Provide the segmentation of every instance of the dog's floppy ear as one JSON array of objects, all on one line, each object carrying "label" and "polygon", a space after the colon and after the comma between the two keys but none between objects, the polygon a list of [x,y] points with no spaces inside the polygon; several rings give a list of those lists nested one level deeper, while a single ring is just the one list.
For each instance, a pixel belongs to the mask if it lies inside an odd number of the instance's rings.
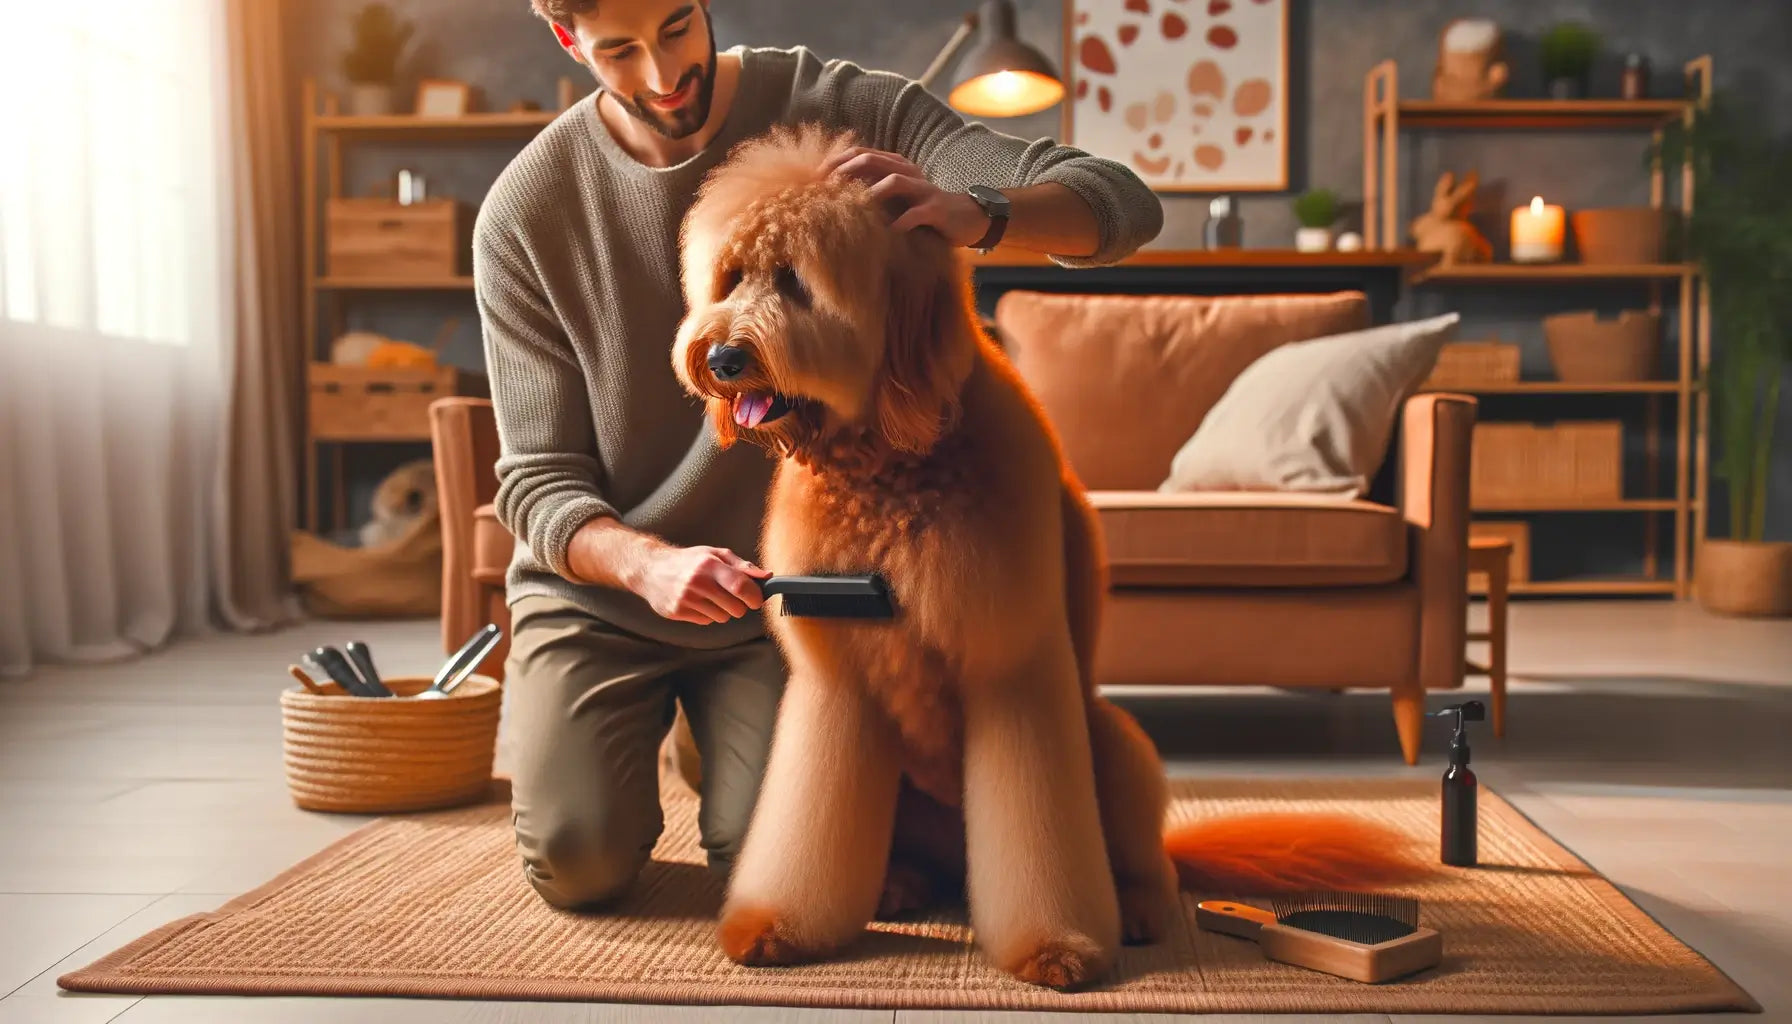
[{"label": "dog's floppy ear", "polygon": [[959,393],[974,357],[974,342],[969,333],[969,295],[957,261],[945,250],[943,238],[925,237],[919,229],[897,243],[891,268],[883,366],[876,397],[875,412],[878,430],[887,444],[898,450],[917,453],[929,451],[958,413]]}]

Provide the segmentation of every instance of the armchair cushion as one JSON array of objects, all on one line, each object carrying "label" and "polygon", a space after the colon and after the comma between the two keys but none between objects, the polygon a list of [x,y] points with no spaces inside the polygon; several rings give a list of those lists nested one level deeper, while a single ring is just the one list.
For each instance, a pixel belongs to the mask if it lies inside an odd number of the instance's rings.
[{"label": "armchair cushion", "polygon": [[1102,524],[1112,585],[1119,587],[1276,587],[1363,586],[1396,582],[1407,574],[1409,543],[1407,524],[1398,509],[1373,502],[1299,493],[1096,491],[1089,494]]},{"label": "armchair cushion", "polygon": [[1241,372],[1267,352],[1291,342],[1368,327],[1369,309],[1365,295],[1357,290],[1328,294],[1211,296],[1099,294],[1059,294],[1010,289],[996,302],[995,319],[1004,348],[1058,432],[1068,459],[1084,485],[1094,489],[1151,490],[1165,478],[1174,456]]}]

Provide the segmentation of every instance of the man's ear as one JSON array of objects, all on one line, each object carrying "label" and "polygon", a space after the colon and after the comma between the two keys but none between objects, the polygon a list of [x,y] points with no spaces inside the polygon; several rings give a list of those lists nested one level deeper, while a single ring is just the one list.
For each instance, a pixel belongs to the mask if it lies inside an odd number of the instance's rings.
[{"label": "man's ear", "polygon": [[576,37],[561,24],[554,22],[551,26],[557,40],[562,47],[579,63],[584,64],[585,60],[579,49]]}]

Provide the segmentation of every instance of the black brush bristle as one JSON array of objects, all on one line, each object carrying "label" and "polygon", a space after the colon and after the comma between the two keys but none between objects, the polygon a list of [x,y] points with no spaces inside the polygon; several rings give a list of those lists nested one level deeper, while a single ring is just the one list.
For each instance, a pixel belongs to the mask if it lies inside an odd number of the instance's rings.
[{"label": "black brush bristle", "polygon": [[1380,893],[1320,892],[1291,895],[1272,900],[1272,909],[1279,924],[1366,945],[1373,945],[1410,935],[1418,928],[1419,903],[1416,898]]},{"label": "black brush bristle", "polygon": [[781,595],[781,614],[800,617],[878,619],[892,618],[895,612],[894,603],[882,578],[876,575],[852,576],[774,576],[761,581],[761,589],[767,598]]}]

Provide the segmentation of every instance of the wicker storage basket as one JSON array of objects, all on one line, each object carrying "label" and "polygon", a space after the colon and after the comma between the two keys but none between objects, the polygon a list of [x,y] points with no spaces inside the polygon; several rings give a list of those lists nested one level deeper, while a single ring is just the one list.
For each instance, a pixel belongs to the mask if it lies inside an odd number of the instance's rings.
[{"label": "wicker storage basket", "polygon": [[1433,370],[1421,390],[1440,391],[1516,383],[1520,379],[1521,349],[1518,345],[1498,342],[1463,342],[1443,345]]},{"label": "wicker storage basket", "polygon": [[1549,424],[1498,422],[1479,423],[1474,427],[1471,464],[1471,504],[1480,509],[1559,503],[1568,505],[1616,501],[1622,498],[1622,425],[1620,421],[1580,421]]},{"label": "wicker storage basket", "polygon": [[1570,218],[1582,263],[1602,265],[1637,265],[1658,263],[1661,259],[1665,219],[1662,211],[1648,206],[1577,210]]},{"label": "wicker storage basket", "polygon": [[392,677],[383,680],[397,698],[352,697],[327,682],[321,695],[296,687],[281,693],[285,770],[289,790],[297,806],[310,810],[353,813],[392,813],[441,808],[474,802],[490,791],[501,704],[501,686],[488,676],[470,675],[446,699],[407,699],[432,685],[426,677]]},{"label": "wicker storage basket", "polygon": [[1545,336],[1558,379],[1565,382],[1598,383],[1646,381],[1655,377],[1659,350],[1659,316],[1649,311],[1624,311],[1617,319],[1601,319],[1591,311],[1545,316],[1543,323]]}]

